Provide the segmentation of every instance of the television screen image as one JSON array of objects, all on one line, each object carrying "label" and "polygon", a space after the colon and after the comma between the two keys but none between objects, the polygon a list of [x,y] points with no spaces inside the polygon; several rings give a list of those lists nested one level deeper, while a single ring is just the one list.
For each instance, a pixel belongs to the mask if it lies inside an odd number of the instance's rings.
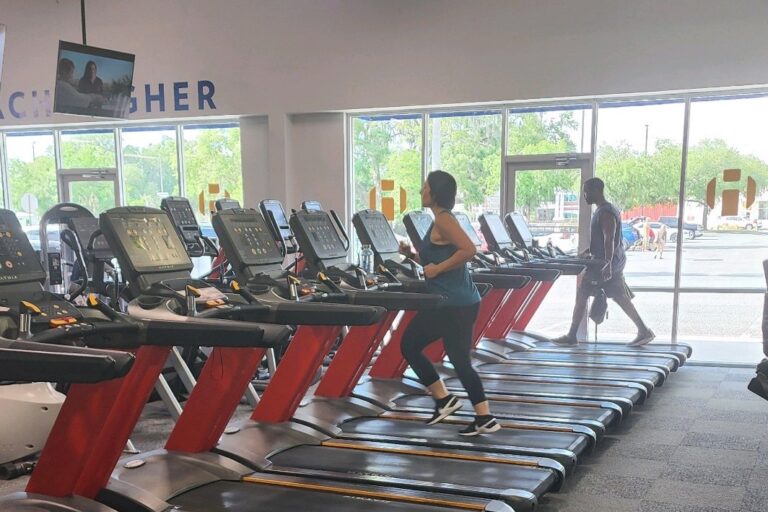
[{"label": "television screen image", "polygon": [[0,24],[0,90],[2,87],[2,77],[3,63],[3,59],[5,44],[5,35],[6,31],[4,26],[6,25]]},{"label": "television screen image", "polygon": [[54,112],[59,113],[116,118],[126,118],[129,112],[135,55],[61,41],[59,47],[54,98]]}]

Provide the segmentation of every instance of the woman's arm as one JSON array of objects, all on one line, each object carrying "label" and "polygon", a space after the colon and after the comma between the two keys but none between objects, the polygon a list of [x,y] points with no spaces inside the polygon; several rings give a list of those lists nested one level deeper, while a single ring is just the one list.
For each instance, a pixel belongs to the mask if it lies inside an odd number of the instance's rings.
[{"label": "woman's arm", "polygon": [[433,230],[436,228],[442,239],[457,247],[457,251],[452,256],[441,263],[436,265],[428,265],[428,267],[432,267],[429,272],[425,267],[425,274],[428,277],[434,277],[439,274],[459,267],[472,260],[476,253],[476,248],[453,215],[441,214],[436,217]]},{"label": "woman's arm", "polygon": [[416,263],[420,263],[420,258],[418,253],[412,250],[411,246],[405,242],[401,241],[399,244],[399,252],[404,256],[416,262]]}]

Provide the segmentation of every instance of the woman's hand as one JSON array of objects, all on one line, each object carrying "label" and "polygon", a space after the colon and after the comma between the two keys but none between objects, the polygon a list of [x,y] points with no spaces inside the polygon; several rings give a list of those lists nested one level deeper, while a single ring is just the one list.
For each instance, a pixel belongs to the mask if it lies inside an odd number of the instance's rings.
[{"label": "woman's hand", "polygon": [[430,279],[436,277],[440,274],[440,270],[438,266],[434,264],[429,264],[423,267],[423,271],[425,278]]}]

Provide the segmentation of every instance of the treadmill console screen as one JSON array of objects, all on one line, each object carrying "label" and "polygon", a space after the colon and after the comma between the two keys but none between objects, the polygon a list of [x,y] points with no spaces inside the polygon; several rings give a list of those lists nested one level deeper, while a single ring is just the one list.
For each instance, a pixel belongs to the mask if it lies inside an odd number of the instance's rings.
[{"label": "treadmill console screen", "polygon": [[115,250],[122,266],[132,269],[137,273],[153,273],[191,270],[193,266],[183,243],[165,212],[156,209],[127,207],[113,209],[101,214],[100,225],[111,247]]},{"label": "treadmill console screen", "polygon": [[453,214],[457,220],[466,233],[469,237],[474,245],[480,247],[482,243],[469,218],[465,213],[457,212]]},{"label": "treadmill console screen", "polygon": [[0,285],[11,282],[43,281],[46,276],[36,252],[31,245],[20,224],[14,212],[9,210],[0,210]]},{"label": "treadmill console screen", "polygon": [[306,210],[307,211],[324,211],[320,202],[315,200],[307,200],[302,203],[302,209]]},{"label": "treadmill console screen", "polygon": [[271,223],[270,218],[270,211],[278,226],[280,233],[273,233],[276,240],[278,237],[282,240],[287,240],[292,236],[292,232],[281,203],[276,200],[264,200],[259,204],[263,215],[268,224]]},{"label": "treadmill console screen", "polygon": [[329,215],[324,212],[299,211],[291,217],[291,225],[302,250],[305,254],[311,249],[319,259],[326,260],[346,257],[346,251]]},{"label": "treadmill console screen", "polygon": [[215,205],[216,211],[221,211],[231,209],[238,209],[241,207],[239,201],[229,198],[225,198],[223,199],[219,199],[215,201]]},{"label": "treadmill console screen", "polygon": [[230,260],[238,259],[240,263],[247,265],[263,265],[281,263],[283,258],[277,247],[264,219],[257,210],[249,209],[231,209],[215,213],[212,217],[213,226],[227,255]]},{"label": "treadmill console screen", "polygon": [[533,243],[533,236],[522,214],[515,212],[507,214],[506,219],[506,223],[512,236],[515,240],[515,242],[521,244],[525,247],[530,247]]},{"label": "treadmill console screen", "polygon": [[353,223],[363,243],[370,243],[375,253],[379,254],[398,253],[399,249],[399,243],[388,220],[386,218],[383,213],[375,210],[364,210],[355,214],[353,218]]},{"label": "treadmill console screen", "polygon": [[163,199],[161,208],[169,214],[175,225],[182,228],[189,227],[198,227],[198,223],[190,203],[186,198],[167,198]]},{"label": "treadmill console screen", "polygon": [[493,238],[498,246],[511,245],[512,241],[506,229],[500,216],[492,213],[482,215],[482,217],[488,229],[489,233]]},{"label": "treadmill console screen", "polygon": [[[77,235],[84,250],[87,250],[87,245],[93,233],[99,229],[99,222],[97,218],[93,217],[77,217],[71,219],[69,223]],[[99,259],[111,259],[113,255],[112,251],[103,235],[99,235],[94,241],[92,256]]]},{"label": "treadmill console screen", "polygon": [[433,222],[433,220],[431,216],[421,211],[415,211],[407,214],[402,218],[407,232],[413,246],[416,251],[420,251],[422,242],[426,236]]}]

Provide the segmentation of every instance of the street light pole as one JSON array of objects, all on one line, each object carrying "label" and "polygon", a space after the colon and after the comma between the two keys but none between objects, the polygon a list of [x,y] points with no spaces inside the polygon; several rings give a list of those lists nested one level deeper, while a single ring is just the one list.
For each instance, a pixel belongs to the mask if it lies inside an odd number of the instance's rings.
[{"label": "street light pole", "polygon": [[648,150],[649,130],[649,124],[645,124],[645,150],[644,152],[646,156],[648,154]]}]

